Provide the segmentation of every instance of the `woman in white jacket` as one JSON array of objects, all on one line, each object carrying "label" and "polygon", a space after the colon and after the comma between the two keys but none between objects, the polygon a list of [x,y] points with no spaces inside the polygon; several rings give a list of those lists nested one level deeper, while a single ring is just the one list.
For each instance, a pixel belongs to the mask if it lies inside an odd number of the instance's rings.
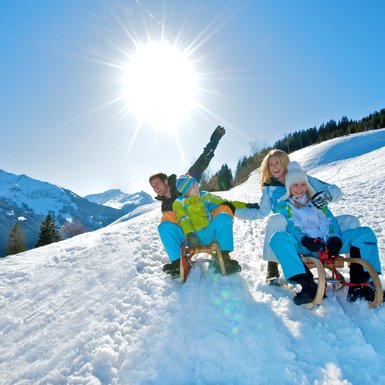
[{"label": "woman in white jacket", "polygon": [[[249,204],[247,209],[237,209],[235,216],[241,219],[261,219],[273,213],[267,222],[263,250],[263,259],[268,262],[267,267],[266,282],[273,285],[279,285],[279,273],[277,259],[270,248],[269,243],[271,237],[277,230],[285,230],[287,225],[287,219],[281,214],[277,213],[277,208],[280,198],[286,194],[285,180],[290,160],[289,156],[286,152],[276,149],[272,149],[264,158],[261,164],[261,182],[262,194],[259,204]],[[327,206],[329,202],[336,202],[342,198],[342,194],[341,190],[338,186],[326,183],[316,178],[309,176],[309,183],[315,193],[312,197],[312,201],[315,206],[319,208],[323,208]],[[343,230],[359,227],[360,223],[357,217],[350,215],[342,215],[336,217],[339,227]]]}]

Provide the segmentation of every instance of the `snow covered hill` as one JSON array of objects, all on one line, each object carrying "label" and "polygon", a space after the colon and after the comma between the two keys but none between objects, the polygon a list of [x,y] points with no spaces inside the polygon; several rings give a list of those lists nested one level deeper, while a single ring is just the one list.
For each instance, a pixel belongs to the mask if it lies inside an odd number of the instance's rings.
[{"label": "snow covered hill", "polygon": [[145,204],[149,204],[154,202],[153,198],[150,195],[143,191],[131,194],[124,193],[119,189],[113,189],[97,194],[93,194],[85,196],[85,198],[92,202],[122,210],[127,213],[131,211],[137,207]]},{"label": "snow covered hill", "polygon": [[17,175],[0,170],[0,256],[4,254],[5,246],[11,229],[16,221],[22,221],[23,230],[26,236],[26,241],[28,248],[33,247],[37,241],[40,225],[45,216],[51,211],[54,215],[59,226],[68,221],[70,222],[75,221],[82,223],[85,228],[89,230],[94,230],[102,227],[112,222],[125,213],[116,209],[96,204],[89,201],[79,196],[71,191],[55,185],[31,178],[25,175]]},{"label": "snow covered hill", "polygon": [[[370,310],[365,302],[349,303],[345,301],[346,289],[330,292],[320,307],[312,311],[295,306],[292,300],[293,293],[285,287],[269,287],[264,282],[266,263],[261,259],[265,220],[256,221],[234,220],[235,246],[234,255],[242,264],[242,272],[234,276],[215,275],[204,266],[196,266],[184,285],[162,273],[161,266],[168,260],[156,232],[161,210],[155,203],[153,209],[128,221],[116,223],[100,230],[0,260],[0,383],[4,385],[165,385],[228,385],[312,384],[317,385],[374,385],[385,384],[385,307]],[[335,214],[350,213],[358,215],[363,225],[370,225],[378,236],[382,268],[385,268],[385,229],[383,215],[385,208],[385,170],[382,163],[385,158],[384,130],[354,135],[354,141],[340,138],[296,152],[292,157],[304,163],[314,176],[338,184],[346,195],[342,201],[329,205]],[[259,175],[256,170],[245,183],[221,195],[237,200],[258,201],[261,192],[258,185]],[[329,162],[322,154],[335,154],[342,148],[347,154]],[[361,152],[369,139],[379,145]],[[360,146],[349,146],[357,140]]]}]

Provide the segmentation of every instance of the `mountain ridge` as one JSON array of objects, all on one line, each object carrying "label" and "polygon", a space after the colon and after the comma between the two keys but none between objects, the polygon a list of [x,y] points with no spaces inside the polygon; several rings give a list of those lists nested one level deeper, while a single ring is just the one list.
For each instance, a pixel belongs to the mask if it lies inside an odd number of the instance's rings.
[{"label": "mountain ridge", "polygon": [[[10,231],[16,222],[21,222],[25,237],[27,250],[33,248],[36,243],[40,229],[40,225],[48,213],[52,213],[58,226],[73,222],[81,224],[85,230],[92,231],[108,225],[136,208],[148,200],[149,195],[144,193],[141,201],[141,193],[137,193],[136,200],[132,200],[121,207],[113,207],[96,203],[82,197],[70,190],[54,184],[29,177],[25,174],[17,175],[0,169],[0,256],[5,254],[6,245]],[[136,194],[131,194],[133,198]]]},{"label": "mountain ridge", "polygon": [[110,189],[101,193],[89,194],[84,197],[92,202],[111,207],[118,209],[122,209],[126,213],[130,211],[134,208],[140,205],[152,203],[154,202],[153,198],[147,193],[142,190],[131,194],[127,194],[119,189]]}]

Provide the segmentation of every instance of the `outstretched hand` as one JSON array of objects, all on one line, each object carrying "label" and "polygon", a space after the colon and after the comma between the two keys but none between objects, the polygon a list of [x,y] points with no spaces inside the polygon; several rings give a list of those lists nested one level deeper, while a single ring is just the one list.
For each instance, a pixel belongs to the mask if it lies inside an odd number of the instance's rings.
[{"label": "outstretched hand", "polygon": [[259,209],[260,207],[258,203],[246,203],[246,208],[251,209]]},{"label": "outstretched hand", "polygon": [[311,201],[316,208],[320,209],[325,208],[328,204],[328,203],[332,201],[332,198],[329,192],[325,191],[320,191],[322,192],[318,192],[312,197]]},{"label": "outstretched hand", "polygon": [[218,145],[219,141],[225,134],[225,130],[223,127],[219,126],[217,126],[210,138],[210,143],[216,147]]}]

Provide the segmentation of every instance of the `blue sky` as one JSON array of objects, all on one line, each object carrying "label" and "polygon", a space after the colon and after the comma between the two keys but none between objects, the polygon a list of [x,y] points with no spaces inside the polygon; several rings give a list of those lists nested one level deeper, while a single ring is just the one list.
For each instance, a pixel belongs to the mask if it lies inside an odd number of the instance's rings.
[{"label": "blue sky", "polygon": [[[214,128],[221,124],[228,130],[218,148],[210,169],[214,173],[225,162],[234,170],[238,160],[243,156],[251,154],[253,148],[269,145],[291,132],[316,126],[333,119],[338,121],[343,115],[355,120],[385,107],[385,4],[382,0],[360,1],[354,0],[206,1],[84,0],[50,1],[5,0],[0,3],[0,50],[2,58],[0,76],[0,168],[16,174],[24,174],[62,186],[82,195],[118,188],[130,193],[140,190],[151,192],[147,181],[150,174],[160,171],[182,174],[200,153]],[[155,42],[166,41],[182,52],[187,52],[197,77],[196,107],[171,130],[165,130],[146,120],[140,121],[124,97],[124,69],[136,53],[138,45],[145,46],[150,41]]]}]

